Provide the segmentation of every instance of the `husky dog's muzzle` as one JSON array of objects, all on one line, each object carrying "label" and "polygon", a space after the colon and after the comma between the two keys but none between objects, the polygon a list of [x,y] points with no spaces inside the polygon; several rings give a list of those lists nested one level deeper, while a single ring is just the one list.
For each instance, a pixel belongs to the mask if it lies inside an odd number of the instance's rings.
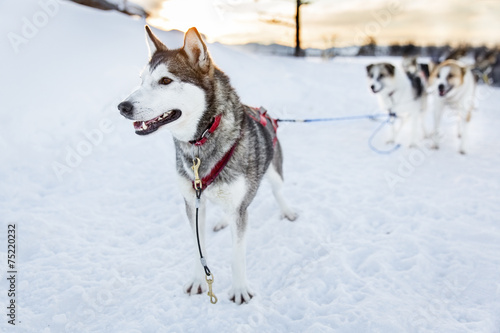
[{"label": "husky dog's muzzle", "polygon": [[128,101],[124,101],[119,104],[118,107],[119,110],[121,115],[128,119],[133,119],[133,110],[134,108],[132,103]]},{"label": "husky dog's muzzle", "polygon": [[[152,119],[145,121],[134,121],[133,125],[135,130],[135,133],[139,135],[146,135],[154,132],[162,126],[172,122],[176,120],[181,116],[182,112],[178,109],[174,109],[166,112]],[[121,115],[130,120],[134,120],[134,107],[132,103],[128,101],[125,101],[117,105]]]},{"label": "husky dog's muzzle", "polygon": [[452,85],[448,86],[448,88],[443,84],[439,84],[438,87],[438,92],[440,97],[444,97],[448,92],[450,92],[453,87]]},{"label": "husky dog's muzzle", "polygon": [[372,84],[370,87],[373,93],[375,93],[375,94],[381,91],[384,87],[383,85],[379,84],[380,88],[378,90],[375,85],[376,84]]}]

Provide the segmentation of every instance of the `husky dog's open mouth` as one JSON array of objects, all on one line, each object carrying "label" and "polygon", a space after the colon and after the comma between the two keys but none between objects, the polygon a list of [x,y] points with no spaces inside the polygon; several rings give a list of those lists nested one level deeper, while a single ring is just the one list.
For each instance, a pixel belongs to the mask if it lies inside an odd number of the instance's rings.
[{"label": "husky dog's open mouth", "polygon": [[438,92],[440,97],[443,97],[451,91],[453,87],[451,84],[448,88],[446,88],[443,86],[439,86],[438,88]]},{"label": "husky dog's open mouth", "polygon": [[133,123],[136,134],[141,135],[146,135],[154,132],[162,126],[172,122],[176,120],[181,116],[182,112],[177,109],[175,109],[164,113],[157,117],[150,120],[144,121],[136,121]]}]

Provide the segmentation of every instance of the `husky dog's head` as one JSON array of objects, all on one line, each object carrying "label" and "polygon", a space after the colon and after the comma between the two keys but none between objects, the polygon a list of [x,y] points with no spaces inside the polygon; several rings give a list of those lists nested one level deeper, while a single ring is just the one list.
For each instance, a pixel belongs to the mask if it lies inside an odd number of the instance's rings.
[{"label": "husky dog's head", "polygon": [[417,58],[413,56],[409,57],[403,57],[402,66],[405,72],[412,74],[417,74],[419,67],[417,62]]},{"label": "husky dog's head", "polygon": [[394,77],[395,75],[395,68],[392,64],[386,63],[379,63],[377,64],[371,64],[366,67],[368,78],[370,88],[373,93],[378,93],[385,89],[392,90],[395,83]]},{"label": "husky dog's head", "polygon": [[464,77],[466,73],[466,67],[457,61],[453,60],[446,60],[435,68],[430,78],[430,82],[433,87],[437,87],[439,97],[444,97],[448,95],[453,89],[462,85],[464,81]]},{"label": "husky dog's head", "polygon": [[198,124],[206,108],[208,100],[206,92],[210,90],[213,83],[214,66],[206,46],[196,28],[189,29],[185,35],[183,47],[179,49],[169,50],[152,32],[146,25],[146,36],[149,48],[150,60],[148,64],[141,75],[142,84],[118,106],[121,114],[125,117],[134,121],[134,128],[137,135],[146,135],[156,131],[161,127],[168,128],[176,139],[183,141],[188,141],[192,139],[197,129]]}]

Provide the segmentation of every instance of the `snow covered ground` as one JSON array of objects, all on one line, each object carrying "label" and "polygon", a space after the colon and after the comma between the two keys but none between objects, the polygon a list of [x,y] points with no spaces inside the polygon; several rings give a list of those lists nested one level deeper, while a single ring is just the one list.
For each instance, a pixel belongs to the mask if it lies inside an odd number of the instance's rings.
[{"label": "snow covered ground", "polygon": [[[206,295],[188,297],[181,289],[191,271],[192,240],[181,197],[175,184],[173,143],[168,131],[145,137],[134,135],[132,124],[117,114],[116,106],[139,82],[138,76],[147,59],[142,20],[62,2],[44,9],[37,0],[0,2],[1,95],[0,170],[0,275],[1,332],[367,332],[500,332],[500,90],[479,86],[478,109],[472,118],[469,155],[458,155],[453,117],[446,118],[442,148],[438,151],[403,148],[390,155],[377,155],[368,148],[367,140],[377,123],[368,120],[309,124],[281,124],[279,134],[285,153],[286,194],[301,215],[295,223],[281,220],[269,186],[264,183],[250,208],[247,259],[249,283],[257,294],[248,305],[237,306],[227,299],[231,279],[229,230],[207,234],[208,255],[216,280],[213,288],[220,302],[213,306]],[[326,62],[245,54],[219,44],[208,45],[217,64],[230,75],[245,104],[265,106],[274,116],[299,118],[353,115],[378,112],[375,100],[366,87],[364,65],[374,59],[339,58]],[[16,326],[7,324],[7,225],[17,224]],[[182,42],[182,34],[158,33],[167,45],[178,47]],[[220,220],[219,209],[209,206],[208,221],[211,226]],[[374,142],[383,149],[383,135]]]}]

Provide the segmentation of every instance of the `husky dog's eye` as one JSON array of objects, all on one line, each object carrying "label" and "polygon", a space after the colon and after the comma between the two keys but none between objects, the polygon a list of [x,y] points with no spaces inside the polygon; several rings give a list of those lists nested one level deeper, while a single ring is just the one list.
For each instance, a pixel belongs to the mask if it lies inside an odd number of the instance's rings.
[{"label": "husky dog's eye", "polygon": [[451,74],[449,74],[447,78],[449,79],[453,78],[453,75]]},{"label": "husky dog's eye", "polygon": [[380,74],[378,78],[379,80],[384,78],[386,76],[384,74]]},{"label": "husky dog's eye", "polygon": [[171,83],[172,81],[173,83],[173,80],[167,77],[164,77],[160,79],[159,82],[160,85],[167,85]]}]

